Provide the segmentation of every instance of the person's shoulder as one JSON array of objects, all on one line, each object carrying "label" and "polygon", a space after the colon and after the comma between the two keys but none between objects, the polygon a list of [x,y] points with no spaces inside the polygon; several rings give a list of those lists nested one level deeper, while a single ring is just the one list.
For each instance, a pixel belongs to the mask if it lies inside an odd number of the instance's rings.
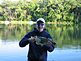
[{"label": "person's shoulder", "polygon": [[48,38],[52,38],[48,30],[46,28],[44,32],[44,33]]},{"label": "person's shoulder", "polygon": [[31,36],[33,33],[33,31],[30,31],[26,33],[25,37]]},{"label": "person's shoulder", "polygon": [[47,35],[50,35],[50,33],[45,29],[43,33]]},{"label": "person's shoulder", "polygon": [[26,34],[30,34],[34,32],[34,30],[30,31]]},{"label": "person's shoulder", "polygon": [[45,28],[44,31],[45,33],[49,34],[48,30]]}]

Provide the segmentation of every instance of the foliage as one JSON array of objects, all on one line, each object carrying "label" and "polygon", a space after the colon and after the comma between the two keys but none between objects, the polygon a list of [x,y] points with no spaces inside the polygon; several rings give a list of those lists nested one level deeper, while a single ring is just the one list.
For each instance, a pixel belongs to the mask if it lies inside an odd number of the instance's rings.
[{"label": "foliage", "polygon": [[71,22],[77,23],[81,22],[80,18],[81,20],[81,9],[80,11],[81,7],[81,1],[79,0],[39,0],[35,1],[37,0],[32,0],[29,2],[26,0],[20,0],[17,2],[12,2],[9,0],[3,0],[3,2],[4,3],[0,4],[0,18],[1,20],[5,20],[14,21],[14,20],[21,21],[27,20],[27,21],[31,20],[36,21],[36,19],[40,18],[38,17],[43,17],[46,21],[50,21],[53,22],[57,21],[64,22],[62,21]]}]

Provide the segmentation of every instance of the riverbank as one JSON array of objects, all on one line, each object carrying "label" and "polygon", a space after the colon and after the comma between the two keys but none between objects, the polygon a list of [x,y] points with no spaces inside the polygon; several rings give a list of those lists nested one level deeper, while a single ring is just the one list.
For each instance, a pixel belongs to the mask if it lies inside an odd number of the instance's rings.
[{"label": "riverbank", "polygon": [[[7,24],[5,25],[10,24],[30,24],[31,25],[35,23],[36,22],[30,21],[0,21],[0,24]],[[72,25],[74,23],[72,22],[46,22],[46,24],[59,24],[68,25],[66,24]]]}]

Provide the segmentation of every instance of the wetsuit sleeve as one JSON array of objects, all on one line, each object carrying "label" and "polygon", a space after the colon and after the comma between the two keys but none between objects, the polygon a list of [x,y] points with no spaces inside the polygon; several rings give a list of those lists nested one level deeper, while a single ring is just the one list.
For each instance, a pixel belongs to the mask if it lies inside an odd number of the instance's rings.
[{"label": "wetsuit sleeve", "polygon": [[25,47],[29,42],[28,40],[31,36],[31,33],[29,33],[25,35],[19,43],[20,48],[21,47]]}]

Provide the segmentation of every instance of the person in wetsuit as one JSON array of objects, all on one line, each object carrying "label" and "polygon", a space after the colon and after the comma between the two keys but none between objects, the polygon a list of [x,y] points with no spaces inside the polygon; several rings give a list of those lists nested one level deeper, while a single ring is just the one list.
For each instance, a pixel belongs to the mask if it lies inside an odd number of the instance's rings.
[{"label": "person in wetsuit", "polygon": [[39,18],[38,20],[37,18],[36,24],[36,28],[33,30],[27,33],[22,39],[19,43],[20,48],[21,47],[24,47],[29,44],[28,58],[28,61],[47,61],[47,51],[52,52],[54,49],[54,45],[50,42],[49,42],[46,44],[42,46],[41,45],[37,45],[35,41],[32,41],[35,39],[29,40],[31,41],[28,40],[29,38],[37,36],[38,37],[43,37],[52,39],[51,35],[49,34],[45,28],[45,20],[43,18]]}]

